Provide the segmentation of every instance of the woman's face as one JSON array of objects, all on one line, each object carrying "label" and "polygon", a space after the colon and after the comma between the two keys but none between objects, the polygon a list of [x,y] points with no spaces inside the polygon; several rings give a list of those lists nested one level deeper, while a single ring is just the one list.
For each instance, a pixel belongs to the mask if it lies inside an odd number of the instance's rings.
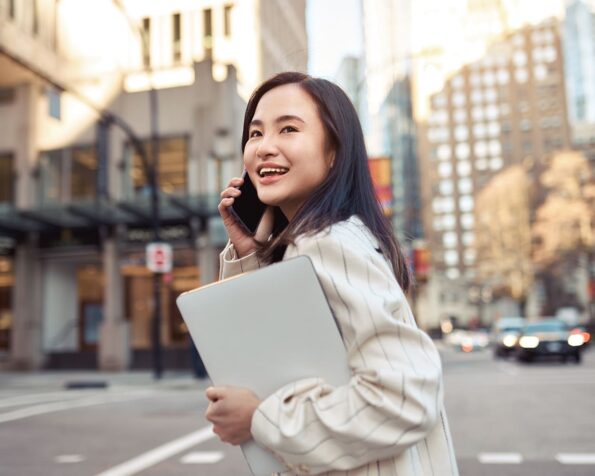
[{"label": "woman's face", "polygon": [[257,190],[260,200],[267,205],[278,206],[289,220],[293,218],[298,209],[327,176],[334,158],[334,153],[327,149],[326,133],[318,113],[316,104],[310,96],[296,84],[287,84],[268,91],[259,101],[249,128],[249,138],[244,150],[244,165]]}]

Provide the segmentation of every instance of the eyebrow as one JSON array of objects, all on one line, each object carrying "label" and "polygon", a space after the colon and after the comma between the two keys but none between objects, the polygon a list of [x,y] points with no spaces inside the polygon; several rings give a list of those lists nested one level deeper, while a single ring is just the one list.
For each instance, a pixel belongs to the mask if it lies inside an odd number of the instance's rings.
[{"label": "eyebrow", "polygon": [[[278,124],[279,123],[290,121],[297,121],[302,123],[306,123],[303,119],[298,116],[294,115],[284,115],[277,117],[274,122]],[[250,126],[262,126],[264,122],[258,119],[254,119],[250,122]]]}]

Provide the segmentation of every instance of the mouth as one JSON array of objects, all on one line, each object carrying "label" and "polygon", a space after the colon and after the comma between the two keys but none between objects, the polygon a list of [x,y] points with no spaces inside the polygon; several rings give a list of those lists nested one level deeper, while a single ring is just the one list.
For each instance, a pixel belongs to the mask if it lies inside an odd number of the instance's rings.
[{"label": "mouth", "polygon": [[258,170],[258,175],[261,177],[277,176],[286,174],[287,173],[289,169],[284,167],[263,167]]}]

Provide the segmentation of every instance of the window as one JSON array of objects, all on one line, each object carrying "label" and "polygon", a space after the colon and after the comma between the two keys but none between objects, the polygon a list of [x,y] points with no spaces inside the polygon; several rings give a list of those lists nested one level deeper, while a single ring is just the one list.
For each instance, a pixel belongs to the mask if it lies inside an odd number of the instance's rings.
[{"label": "window", "polygon": [[497,122],[490,122],[488,125],[488,135],[493,137],[495,136],[499,136],[500,134],[500,124]]},{"label": "window", "polygon": [[539,64],[534,67],[534,75],[536,80],[541,81],[545,79],[546,79],[547,75],[548,72],[546,67],[542,64]]},{"label": "window", "polygon": [[481,90],[477,89],[472,91],[471,98],[472,102],[475,104],[482,102],[483,98],[483,95]]},{"label": "window", "polygon": [[470,82],[472,86],[479,86],[481,83],[481,76],[477,73],[473,73],[470,77]]},{"label": "window", "polygon": [[508,70],[504,69],[500,69],[497,74],[497,79],[499,84],[501,85],[505,85],[509,83],[510,77]]},{"label": "window", "polygon": [[60,120],[61,118],[61,95],[59,91],[53,88],[49,88],[47,91],[48,109],[48,113],[50,117]]},{"label": "window", "polygon": [[456,268],[451,268],[447,269],[446,275],[448,279],[456,279],[460,277],[460,271]]},{"label": "window", "polygon": [[458,124],[466,122],[467,118],[466,111],[465,109],[456,109],[454,112],[454,122]]},{"label": "window", "polygon": [[457,234],[458,233],[450,231],[452,232],[445,232],[442,237],[443,239],[443,246],[446,248],[455,248],[457,245],[458,240],[457,239]]},{"label": "window", "polygon": [[451,149],[449,145],[443,144],[437,147],[437,156],[439,160],[449,160],[451,157]]},{"label": "window", "polygon": [[466,126],[462,125],[458,125],[455,129],[455,139],[460,142],[465,141],[468,139],[468,129]]},{"label": "window", "polygon": [[149,68],[151,64],[151,19],[147,17],[142,19],[142,45],[143,65],[145,68]]},{"label": "window", "polygon": [[473,133],[476,138],[484,138],[486,135],[486,128],[484,124],[482,123],[478,123],[473,126]]},{"label": "window", "polygon": [[471,174],[471,163],[468,161],[462,161],[457,164],[457,174],[460,176],[467,176]]},{"label": "window", "polygon": [[473,191],[472,180],[469,178],[461,178],[458,182],[458,189],[460,194],[469,194]]},{"label": "window", "polygon": [[556,60],[557,54],[555,47],[551,46],[546,46],[542,51],[543,57],[546,62],[552,62]]},{"label": "window", "polygon": [[473,245],[475,238],[474,233],[472,232],[464,232],[462,235],[462,241],[465,246],[469,246]]},{"label": "window", "polygon": [[444,262],[448,265],[453,266],[458,264],[459,258],[458,252],[454,250],[449,250],[444,252]]},{"label": "window", "polygon": [[213,47],[213,11],[209,8],[205,8],[202,13],[202,43],[203,47],[207,53],[207,56],[209,56]]},{"label": "window", "polygon": [[484,111],[482,107],[481,106],[477,106],[473,108],[472,112],[472,116],[474,121],[480,121],[484,119]]},{"label": "window", "polygon": [[0,203],[12,203],[14,200],[14,185],[15,179],[13,167],[14,167],[14,159],[12,154],[0,154]]},{"label": "window", "polygon": [[491,140],[489,143],[489,154],[493,156],[500,155],[502,151],[500,142],[497,140]]},{"label": "window", "polygon": [[473,249],[466,249],[464,253],[464,261],[466,265],[472,265],[475,263],[476,255],[475,250]]},{"label": "window", "polygon": [[[187,142],[185,138],[181,137],[175,137],[173,138],[161,138],[159,141],[159,159],[158,172],[159,186],[161,190],[167,193],[185,193],[187,185],[187,163],[188,159]],[[133,150],[131,145],[127,145],[127,154],[129,158],[127,162],[127,166],[129,179],[127,185],[129,188],[126,192],[127,198],[131,198],[134,194],[147,195],[151,192],[140,156]],[[151,141],[147,140],[143,142],[148,156],[152,158],[152,152]]]},{"label": "window", "polygon": [[452,98],[452,102],[455,107],[460,107],[465,105],[465,94],[460,92],[453,94]]},{"label": "window", "polygon": [[66,164],[64,158],[64,150],[55,150],[42,153],[40,158],[39,191],[39,200],[41,206],[49,203],[64,202],[67,194],[67,188],[65,184]]},{"label": "window", "polygon": [[500,170],[502,168],[503,164],[503,159],[500,157],[495,157],[490,160],[490,169],[494,171]]},{"label": "window", "polygon": [[475,155],[480,158],[483,157],[487,156],[487,146],[486,142],[480,141],[475,143],[474,147]]},{"label": "window", "polygon": [[452,230],[455,228],[456,224],[456,220],[455,215],[451,214],[444,214],[442,218],[442,225],[444,230]]},{"label": "window", "polygon": [[468,213],[466,214],[461,215],[461,225],[463,229],[472,229],[474,224],[474,218],[473,214]]},{"label": "window", "polygon": [[432,104],[434,108],[438,109],[443,108],[446,104],[446,98],[444,94],[436,94],[432,99]]},{"label": "window", "polygon": [[466,196],[461,196],[459,199],[459,207],[462,212],[469,212],[473,210],[474,203],[473,198],[469,195],[464,195]]},{"label": "window", "polygon": [[452,165],[447,162],[443,162],[439,164],[438,168],[438,172],[439,176],[444,177],[449,177],[452,173]]},{"label": "window", "polygon": [[446,196],[452,195],[452,194],[454,190],[453,182],[450,180],[444,180],[439,183],[439,189],[441,194],[444,195],[448,195]]},{"label": "window", "polygon": [[180,13],[175,13],[172,18],[172,47],[173,49],[172,54],[173,62],[178,64],[181,60],[181,17]]},{"label": "window", "polygon": [[486,71],[483,76],[483,81],[485,86],[491,87],[495,84],[496,78],[495,74],[491,71]]},{"label": "window", "polygon": [[228,5],[224,6],[224,35],[227,37],[231,37],[231,15],[233,6],[231,5]]},{"label": "window", "polygon": [[491,103],[496,102],[497,98],[496,88],[488,88],[485,90],[484,97],[486,102],[490,102]]},{"label": "window", "polygon": [[459,143],[461,144],[457,144],[455,154],[457,159],[462,160],[468,159],[470,154],[470,148],[468,144],[466,143]]},{"label": "window", "polygon": [[70,180],[71,188],[71,199],[78,200],[87,199],[91,199],[96,196],[97,174],[97,156],[95,147],[76,147],[72,149],[71,159],[72,159]]},{"label": "window", "polygon": [[522,51],[516,51],[513,56],[513,63],[518,67],[525,66],[527,62],[527,55]]},{"label": "window", "polygon": [[477,159],[475,162],[475,166],[477,170],[482,171],[486,170],[488,167],[488,160],[484,158],[480,158],[482,159]]},{"label": "window", "polygon": [[518,83],[526,83],[528,79],[528,74],[526,69],[524,68],[520,68],[515,71],[515,78]]},{"label": "window", "polygon": [[460,74],[455,76],[454,76],[451,81],[451,83],[452,87],[458,89],[458,88],[462,88],[464,85],[464,79]]}]

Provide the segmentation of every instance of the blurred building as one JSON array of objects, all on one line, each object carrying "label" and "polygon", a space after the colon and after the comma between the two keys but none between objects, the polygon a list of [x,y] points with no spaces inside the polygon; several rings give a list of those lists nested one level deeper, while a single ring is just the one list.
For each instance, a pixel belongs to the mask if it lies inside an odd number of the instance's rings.
[{"label": "blurred building", "polygon": [[[476,208],[476,195],[499,172],[512,165],[522,165],[528,170],[536,170],[554,151],[566,149],[571,145],[566,110],[564,74],[559,22],[551,19],[536,26],[526,26],[493,45],[482,59],[467,65],[456,72],[447,80],[443,90],[431,97],[431,108],[427,123],[421,125],[420,148],[423,174],[424,217],[429,245],[432,252],[432,264],[437,273],[442,274],[435,295],[446,294],[458,296],[458,316],[465,322],[478,314],[478,306],[488,300],[489,292],[476,294],[484,296],[482,302],[468,295],[468,288],[478,279],[476,248],[477,230],[476,219],[481,210]],[[435,307],[440,310],[442,303],[438,300]]]},{"label": "blurred building", "polygon": [[363,2],[364,24],[368,118],[367,143],[370,155],[389,157],[391,165],[392,197],[392,221],[395,232],[409,254],[412,250],[412,242],[422,237],[421,214],[421,205],[418,163],[413,115],[411,71],[411,40],[410,36],[411,18],[408,13],[411,8],[411,2],[407,0],[383,2]]},{"label": "blurred building", "polygon": [[143,368],[150,367],[150,329],[154,306],[151,276],[145,265],[145,245],[153,239],[149,182],[140,149],[151,159],[153,143],[158,143],[161,239],[174,245],[173,270],[161,279],[162,334],[165,367],[189,367],[189,339],[174,302],[178,293],[216,279],[217,253],[226,238],[217,214],[218,192],[227,180],[241,171],[240,136],[246,97],[262,79],[282,69],[305,70],[307,61],[304,2],[241,0],[196,2],[179,0],[168,2],[44,0],[33,2],[0,1],[0,246],[0,365],[24,368],[57,367]]},{"label": "blurred building", "polygon": [[583,0],[574,0],[567,7],[563,27],[563,40],[566,83],[568,103],[568,112],[572,130],[573,142],[579,145],[595,143],[595,11]]}]

